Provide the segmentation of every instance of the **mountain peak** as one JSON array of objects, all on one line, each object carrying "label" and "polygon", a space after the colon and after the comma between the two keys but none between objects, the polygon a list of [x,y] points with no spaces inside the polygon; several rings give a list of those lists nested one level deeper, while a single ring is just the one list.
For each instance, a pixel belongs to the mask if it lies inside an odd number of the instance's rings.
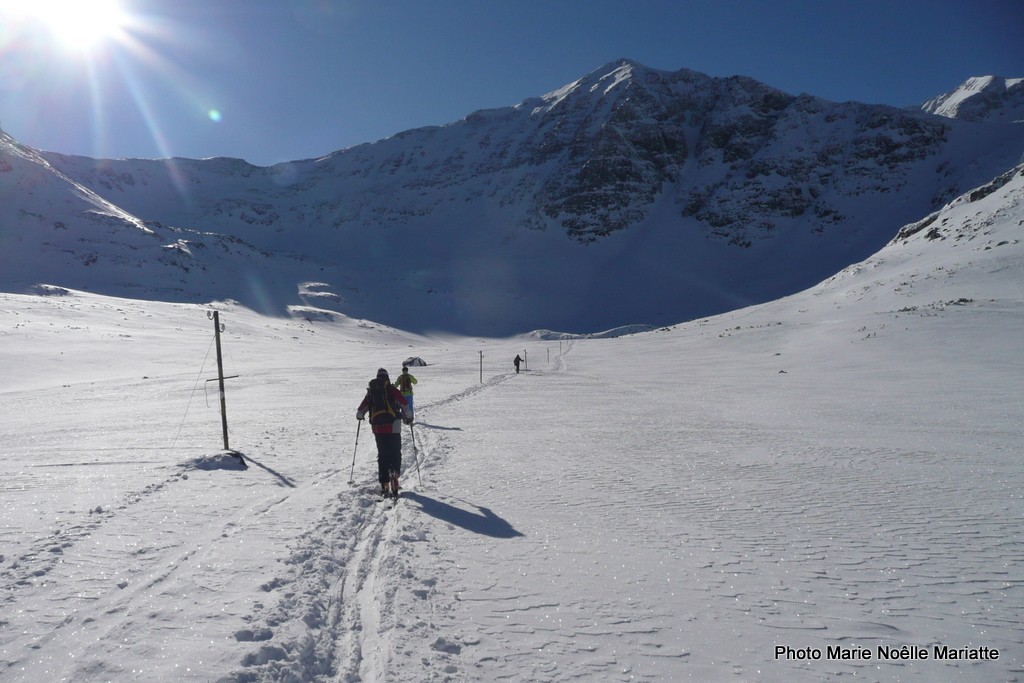
[{"label": "mountain peak", "polygon": [[1002,122],[1006,123],[1024,120],[1024,78],[1007,78],[991,75],[970,77],[955,89],[925,102],[920,106],[924,111],[944,117],[972,121]]},{"label": "mountain peak", "polygon": [[584,91],[592,92],[603,86],[605,94],[616,85],[630,81],[634,76],[635,72],[648,70],[646,67],[632,60],[621,58],[604,65],[592,71],[579,79],[568,84],[541,97],[542,101],[546,102],[546,107],[551,108],[563,101],[566,97],[575,92]]},{"label": "mountain peak", "polygon": [[635,60],[623,57],[611,61],[595,70],[591,73],[609,73],[615,70],[623,68],[634,68],[632,67],[647,68]]}]

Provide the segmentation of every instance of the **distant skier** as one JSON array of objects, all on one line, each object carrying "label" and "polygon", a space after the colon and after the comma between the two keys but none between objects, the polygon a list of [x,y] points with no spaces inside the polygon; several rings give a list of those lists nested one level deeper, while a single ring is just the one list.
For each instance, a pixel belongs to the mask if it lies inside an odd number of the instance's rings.
[{"label": "distant skier", "polygon": [[519,374],[520,370],[520,365],[522,361],[522,358],[517,354],[513,362],[514,364],[516,373]]},{"label": "distant skier", "polygon": [[417,384],[417,379],[409,373],[407,366],[403,365],[401,374],[394,383],[405,398],[411,412],[414,408],[414,402],[412,385]]},{"label": "distant skier", "polygon": [[370,424],[375,437],[378,453],[378,472],[382,495],[397,498],[399,489],[399,477],[401,473],[401,422],[413,423],[413,411],[400,391],[391,384],[386,369],[380,368],[375,379],[369,382],[367,393],[357,409],[356,418],[361,421],[369,413]]}]

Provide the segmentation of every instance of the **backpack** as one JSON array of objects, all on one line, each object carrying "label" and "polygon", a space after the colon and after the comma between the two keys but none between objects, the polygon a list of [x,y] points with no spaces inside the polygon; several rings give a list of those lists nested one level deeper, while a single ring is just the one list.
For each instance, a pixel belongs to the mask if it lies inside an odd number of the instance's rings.
[{"label": "backpack", "polygon": [[411,393],[412,383],[409,375],[404,373],[399,376],[397,383],[398,388],[404,393]]},{"label": "backpack", "polygon": [[384,378],[377,378],[370,381],[368,388],[368,412],[371,425],[377,425],[386,424],[397,419],[400,414],[400,409],[391,398],[389,390],[390,385]]}]

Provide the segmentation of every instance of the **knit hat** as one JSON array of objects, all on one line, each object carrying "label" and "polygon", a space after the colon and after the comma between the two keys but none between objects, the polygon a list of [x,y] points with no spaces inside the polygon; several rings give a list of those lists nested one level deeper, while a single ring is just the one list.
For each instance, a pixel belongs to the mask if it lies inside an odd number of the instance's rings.
[{"label": "knit hat", "polygon": [[377,378],[380,378],[389,379],[389,376],[387,371],[383,368],[379,368],[377,372]]}]

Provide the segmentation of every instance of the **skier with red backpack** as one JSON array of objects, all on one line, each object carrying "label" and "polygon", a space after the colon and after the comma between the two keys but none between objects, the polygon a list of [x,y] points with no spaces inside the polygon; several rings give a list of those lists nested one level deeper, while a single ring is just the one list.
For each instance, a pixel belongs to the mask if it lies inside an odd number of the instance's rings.
[{"label": "skier with red backpack", "polygon": [[356,413],[357,420],[363,420],[368,414],[377,445],[378,455],[378,472],[382,495],[397,498],[399,489],[399,478],[401,471],[401,423],[411,424],[413,420],[413,411],[400,391],[392,385],[387,372],[384,368],[380,368],[375,379],[369,382],[367,392]]}]

